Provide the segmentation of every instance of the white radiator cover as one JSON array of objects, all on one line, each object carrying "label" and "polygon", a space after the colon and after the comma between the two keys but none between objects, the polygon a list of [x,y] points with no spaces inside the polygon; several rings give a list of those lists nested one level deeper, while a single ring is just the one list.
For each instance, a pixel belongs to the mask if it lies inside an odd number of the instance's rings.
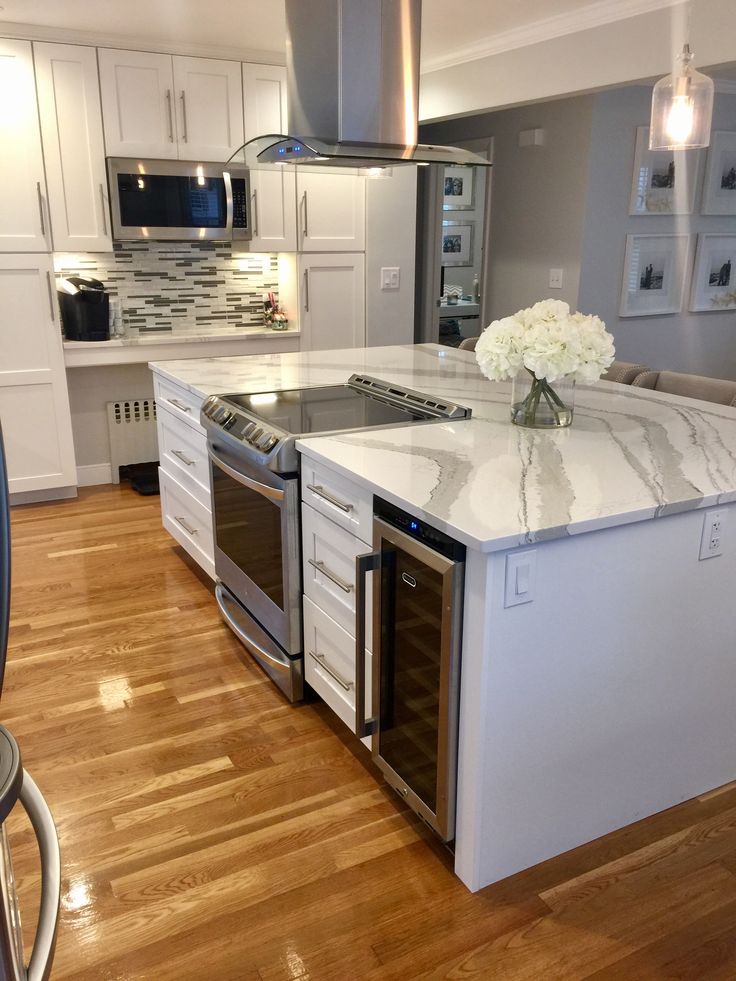
[{"label": "white radiator cover", "polygon": [[108,425],[112,482],[117,485],[120,481],[119,472],[120,466],[157,461],[159,457],[156,428],[156,404],[154,398],[124,400],[106,403]]}]

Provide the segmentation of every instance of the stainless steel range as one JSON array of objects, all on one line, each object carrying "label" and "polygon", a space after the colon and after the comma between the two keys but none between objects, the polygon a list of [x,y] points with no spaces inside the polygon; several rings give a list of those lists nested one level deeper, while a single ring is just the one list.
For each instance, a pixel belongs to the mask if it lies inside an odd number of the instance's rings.
[{"label": "stainless steel range", "polygon": [[207,431],[211,474],[217,600],[224,619],[248,650],[290,700],[297,701],[303,697],[299,472],[299,456],[295,444],[299,437],[469,418],[469,408],[357,373],[342,385],[239,395],[212,396],[203,403],[200,420]]}]

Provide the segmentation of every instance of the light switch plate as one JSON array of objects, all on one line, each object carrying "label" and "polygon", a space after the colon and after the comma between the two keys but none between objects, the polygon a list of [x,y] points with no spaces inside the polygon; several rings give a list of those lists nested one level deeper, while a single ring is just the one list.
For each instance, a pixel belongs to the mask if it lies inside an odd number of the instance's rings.
[{"label": "light switch plate", "polygon": [[536,562],[537,554],[536,549],[529,549],[521,552],[509,553],[506,558],[505,593],[504,604],[506,608],[526,603],[532,602],[534,598],[536,574]]},{"label": "light switch plate", "polygon": [[400,267],[381,267],[381,291],[399,290],[400,286]]}]

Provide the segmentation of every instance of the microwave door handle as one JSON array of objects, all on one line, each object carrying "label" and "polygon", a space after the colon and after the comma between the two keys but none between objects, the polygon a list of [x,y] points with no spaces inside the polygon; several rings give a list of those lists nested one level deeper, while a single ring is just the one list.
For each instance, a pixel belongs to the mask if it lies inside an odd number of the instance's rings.
[{"label": "microwave door handle", "polygon": [[[374,734],[377,730],[379,720],[376,716],[366,719],[365,708],[365,673],[366,651],[366,582],[367,574],[380,568],[381,555],[379,551],[356,556],[356,649],[355,702],[356,735],[361,738]],[[374,691],[374,699],[379,694]]]},{"label": "microwave door handle", "polygon": [[286,495],[284,490],[268,486],[257,481],[243,474],[226,463],[208,447],[208,454],[213,464],[219,468],[234,480],[246,487],[276,502],[280,502],[284,501]]},{"label": "microwave door handle", "polygon": [[231,176],[229,170],[223,170],[222,174],[225,187],[226,205],[226,231],[232,239],[234,233],[233,224],[233,197]]}]

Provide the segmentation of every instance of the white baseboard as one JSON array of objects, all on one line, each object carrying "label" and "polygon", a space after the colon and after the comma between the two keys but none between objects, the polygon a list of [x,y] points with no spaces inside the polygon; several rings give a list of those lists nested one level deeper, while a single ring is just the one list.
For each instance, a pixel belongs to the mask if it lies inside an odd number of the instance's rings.
[{"label": "white baseboard", "polygon": [[77,467],[77,484],[81,487],[112,483],[112,473],[110,462],[97,464],[80,466]]}]

